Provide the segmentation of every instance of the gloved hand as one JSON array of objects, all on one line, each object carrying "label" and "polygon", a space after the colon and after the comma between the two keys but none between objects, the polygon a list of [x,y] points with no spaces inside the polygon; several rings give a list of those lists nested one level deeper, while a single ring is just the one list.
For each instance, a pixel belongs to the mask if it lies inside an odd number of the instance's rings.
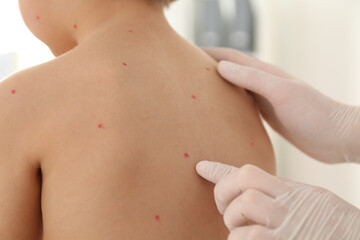
[{"label": "gloved hand", "polygon": [[339,103],[325,96],[311,87],[281,70],[271,65],[252,57],[237,51],[229,49],[213,48],[203,48],[208,54],[220,62],[218,69],[219,73],[227,80],[236,85],[247,89],[252,92],[254,98],[263,117],[275,130],[305,153],[321,161],[328,163],[355,162],[360,163],[360,107],[350,106]]},{"label": "gloved hand", "polygon": [[[203,161],[197,165],[197,172],[204,178],[216,184],[215,189],[215,200],[220,213],[224,215],[224,222],[231,232],[228,240],[252,239],[281,240],[360,240],[360,210],[325,189],[299,183],[273,176],[252,165],[245,165],[241,169],[218,163]],[[255,225],[243,226],[249,221],[253,221]]]}]

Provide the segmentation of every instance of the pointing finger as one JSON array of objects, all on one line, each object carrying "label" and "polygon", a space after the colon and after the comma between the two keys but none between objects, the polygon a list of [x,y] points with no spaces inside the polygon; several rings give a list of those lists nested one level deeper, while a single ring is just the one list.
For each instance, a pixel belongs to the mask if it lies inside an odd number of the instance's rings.
[{"label": "pointing finger", "polygon": [[198,163],[196,167],[196,169],[197,173],[205,179],[211,182],[216,184],[220,179],[236,170],[237,168],[227,165],[219,163],[206,161],[201,161],[203,162]]}]

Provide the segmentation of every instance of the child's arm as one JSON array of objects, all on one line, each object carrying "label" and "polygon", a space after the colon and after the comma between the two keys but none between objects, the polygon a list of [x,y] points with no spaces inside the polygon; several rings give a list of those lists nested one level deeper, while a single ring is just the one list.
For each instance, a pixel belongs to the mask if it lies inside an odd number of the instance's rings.
[{"label": "child's arm", "polygon": [[41,196],[41,179],[39,170],[39,165],[28,156],[27,137],[23,132],[26,127],[25,123],[29,114],[22,114],[27,111],[26,104],[23,97],[16,91],[19,83],[15,77],[11,77],[5,82],[0,83],[0,239],[13,240],[40,240],[42,237]]}]

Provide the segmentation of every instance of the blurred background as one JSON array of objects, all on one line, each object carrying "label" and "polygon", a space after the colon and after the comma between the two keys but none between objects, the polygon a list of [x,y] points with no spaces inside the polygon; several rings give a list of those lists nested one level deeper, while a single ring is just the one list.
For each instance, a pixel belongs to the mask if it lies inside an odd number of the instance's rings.
[{"label": "blurred background", "polygon": [[[166,13],[170,22],[179,33],[194,44],[205,46],[225,46],[239,49],[279,66],[294,75],[306,81],[327,95],[346,103],[360,105],[360,1],[356,0],[249,0],[178,0]],[[278,165],[278,175],[311,184],[325,187],[360,208],[360,165],[348,164],[331,166],[320,163],[311,159],[287,143],[278,135],[268,128],[275,148]],[[34,37],[25,26],[19,13],[17,1],[0,1],[0,79],[16,71],[51,60],[53,56],[46,46]]]}]

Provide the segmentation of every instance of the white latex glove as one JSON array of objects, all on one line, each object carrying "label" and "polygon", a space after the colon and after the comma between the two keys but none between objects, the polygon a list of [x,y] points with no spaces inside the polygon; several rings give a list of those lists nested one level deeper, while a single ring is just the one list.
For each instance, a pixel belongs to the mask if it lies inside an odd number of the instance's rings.
[{"label": "white latex glove", "polygon": [[252,92],[254,98],[264,119],[280,134],[304,152],[309,155],[321,161],[328,163],[355,162],[360,163],[360,107],[350,106],[339,103],[325,96],[310,86],[275,67],[250,56],[234,50],[219,48],[204,48],[205,51],[216,60],[221,61],[218,67],[219,73],[227,80],[236,85],[247,89]]},{"label": "white latex glove", "polygon": [[[218,163],[203,161],[198,164],[196,170],[205,179],[216,184],[214,192],[216,204],[220,212],[224,217],[225,224],[230,230],[229,240],[300,240],[360,240],[360,210],[325,189],[299,183],[273,176],[262,170],[252,165],[245,165],[241,169]],[[253,221],[255,225],[243,226],[249,221]]]}]

